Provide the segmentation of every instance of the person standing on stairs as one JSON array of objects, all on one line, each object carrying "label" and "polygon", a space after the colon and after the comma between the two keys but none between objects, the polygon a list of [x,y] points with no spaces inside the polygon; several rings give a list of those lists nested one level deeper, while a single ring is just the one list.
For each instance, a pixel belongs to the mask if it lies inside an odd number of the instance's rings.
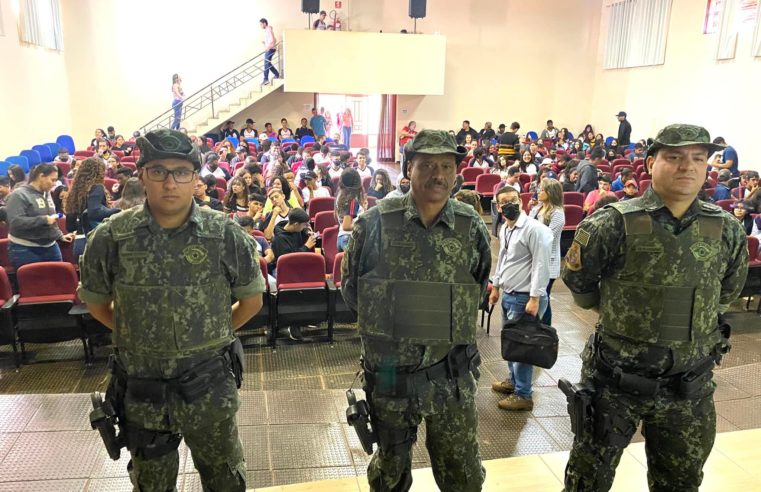
[{"label": "person standing on stairs", "polygon": [[274,74],[274,80],[280,77],[279,73],[272,64],[272,58],[276,51],[276,41],[274,33],[266,18],[262,18],[260,21],[260,26],[265,32],[263,43],[264,44],[265,56],[263,79],[262,85],[266,85],[269,84],[268,75],[270,71]]},{"label": "person standing on stairs", "polygon": [[173,98],[172,106],[174,111],[174,118],[171,127],[174,130],[179,130],[182,113],[182,109],[184,98],[184,93],[181,86],[182,80],[178,74],[173,74],[172,92]]}]

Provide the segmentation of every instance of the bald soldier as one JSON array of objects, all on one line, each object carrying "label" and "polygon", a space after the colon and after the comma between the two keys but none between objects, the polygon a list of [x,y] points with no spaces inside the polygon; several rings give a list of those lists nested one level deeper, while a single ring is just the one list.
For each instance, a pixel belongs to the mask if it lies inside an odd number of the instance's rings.
[{"label": "bald soldier", "polygon": [[738,221],[719,207],[696,199],[705,179],[708,156],[723,147],[712,143],[708,132],[700,126],[677,124],[661,129],[647,153],[646,164],[652,177],[652,185],[641,197],[608,205],[580,223],[564,262],[563,278],[579,307],[597,310],[600,315],[596,330],[583,353],[582,383],[571,387],[561,380],[561,387],[567,395],[575,438],[565,475],[565,491],[607,491],[611,487],[617,464],[640,423],[648,461],[648,482],[651,491],[697,491],[703,476],[702,470],[714,443],[716,418],[713,399],[712,369],[726,350],[728,333],[717,321],[739,295],[746,278],[748,261],[745,234]]}]

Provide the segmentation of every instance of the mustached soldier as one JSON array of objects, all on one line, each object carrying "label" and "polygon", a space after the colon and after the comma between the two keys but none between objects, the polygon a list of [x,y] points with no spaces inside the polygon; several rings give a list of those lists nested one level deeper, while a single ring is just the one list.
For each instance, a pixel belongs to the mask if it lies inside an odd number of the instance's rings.
[{"label": "mustached soldier", "polygon": [[[119,418],[120,429],[132,458],[128,467],[135,491],[175,491],[179,462],[177,447],[184,436],[205,490],[244,491],[246,469],[235,417],[239,404],[235,373],[240,374],[240,362],[232,350],[233,333],[260,309],[264,286],[253,241],[243,229],[219,213],[196,206],[192,196],[200,165],[200,153],[185,134],[170,130],[158,130],[136,140],[141,153],[137,164],[147,199],[146,204],[113,216],[91,233],[81,261],[81,284],[79,295],[95,318],[113,330],[115,353],[110,362],[112,374],[106,397]],[[239,300],[231,308],[231,293]]]},{"label": "mustached soldier", "polygon": [[488,232],[479,215],[469,206],[449,198],[455,179],[457,166],[465,154],[446,131],[422,130],[406,147],[403,174],[411,180],[411,192],[400,197],[386,198],[357,218],[342,266],[344,300],[358,313],[366,391],[372,423],[378,439],[378,447],[368,467],[368,480],[372,491],[408,491],[411,485],[411,448],[417,437],[417,427],[425,418],[428,449],[436,482],[441,490],[464,492],[481,490],[484,474],[479,453],[477,412],[474,399],[480,359],[476,345],[476,311],[484,295],[491,264]]},{"label": "mustached soldier", "polygon": [[702,479],[702,468],[714,444],[716,419],[713,398],[712,370],[724,347],[726,334],[717,327],[717,319],[739,295],[746,277],[748,261],[745,234],[737,220],[716,206],[696,199],[706,176],[707,157],[722,146],[712,144],[708,132],[700,126],[677,124],[661,129],[648,152],[646,163],[652,176],[652,186],[640,197],[606,206],[581,223],[565,259],[563,278],[579,307],[599,310],[600,318],[594,335],[583,354],[582,388],[563,388],[573,404],[571,413],[576,435],[565,474],[565,491],[608,491],[612,484],[617,464],[640,422],[647,455],[649,488],[654,491],[697,491]]}]

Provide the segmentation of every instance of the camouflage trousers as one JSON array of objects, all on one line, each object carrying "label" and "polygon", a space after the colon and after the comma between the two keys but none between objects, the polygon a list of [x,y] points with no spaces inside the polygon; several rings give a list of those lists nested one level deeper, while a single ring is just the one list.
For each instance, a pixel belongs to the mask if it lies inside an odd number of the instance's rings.
[{"label": "camouflage trousers", "polygon": [[[244,452],[238,434],[237,424],[234,416],[205,427],[183,430],[183,437],[191,452],[193,462],[200,475],[204,491],[246,491]],[[128,469],[134,492],[161,492],[174,491],[179,469],[179,451],[175,450],[169,453],[154,459],[147,459],[133,454]]]},{"label": "camouflage trousers", "polygon": [[[710,379],[696,399],[683,399],[670,390],[664,390],[654,397],[644,398],[608,388],[597,388],[598,395],[595,407],[596,414],[616,415],[619,419],[616,427],[628,443],[641,422],[648,465],[648,483],[650,491],[697,492],[703,477],[702,469],[713,447],[716,430],[716,418],[713,396],[715,383]],[[611,488],[617,468],[624,448],[600,443],[588,434],[576,436],[565,472],[565,492],[604,492]],[[581,380],[590,382],[591,378],[589,363],[585,360]]]},{"label": "camouflage trousers", "polygon": [[398,398],[371,394],[370,403],[372,421],[378,437],[379,445],[368,467],[368,481],[372,492],[404,492],[410,489],[412,482],[411,468],[412,460],[412,447],[417,439],[417,429],[424,418],[426,426],[426,447],[429,453],[434,477],[441,491],[465,492],[480,491],[485,477],[485,471],[481,464],[478,440],[478,416],[475,403],[476,379],[470,374],[465,377],[432,381],[414,391],[408,398]]}]

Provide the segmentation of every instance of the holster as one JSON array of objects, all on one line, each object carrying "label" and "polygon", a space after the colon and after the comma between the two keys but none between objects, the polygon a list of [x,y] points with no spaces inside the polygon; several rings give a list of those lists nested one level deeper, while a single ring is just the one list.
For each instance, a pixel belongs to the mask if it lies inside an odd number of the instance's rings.
[{"label": "holster", "polygon": [[110,458],[115,461],[120,458],[120,449],[126,445],[124,436],[122,432],[117,436],[116,428],[118,423],[115,411],[112,406],[108,401],[104,401],[100,392],[95,392],[91,394],[91,401],[93,408],[89,416],[92,429],[98,430],[106,448]]},{"label": "holster", "polygon": [[481,358],[476,344],[460,345],[451,350],[444,359],[433,365],[418,371],[410,372],[400,372],[394,367],[374,371],[363,363],[365,381],[367,390],[382,396],[389,396],[401,398],[407,397],[415,392],[415,388],[435,380],[460,378],[470,373],[477,379],[480,375],[478,368],[481,363]]},{"label": "holster", "polygon": [[235,379],[237,388],[240,389],[243,381],[243,376],[245,368],[245,359],[242,342],[237,336],[234,341],[229,345],[227,353],[230,359],[231,366]]},{"label": "holster", "polygon": [[366,400],[357,401],[355,396],[353,390],[349,389],[346,393],[348,406],[346,410],[347,423],[353,427],[364,450],[369,455],[373,454],[373,444],[379,441],[371,423],[369,406]]},{"label": "holster", "polygon": [[594,388],[580,384],[571,384],[566,378],[560,378],[557,385],[566,396],[568,405],[567,406],[568,412],[571,419],[571,428],[574,435],[579,437],[592,431],[594,422],[594,415],[593,402]]}]

